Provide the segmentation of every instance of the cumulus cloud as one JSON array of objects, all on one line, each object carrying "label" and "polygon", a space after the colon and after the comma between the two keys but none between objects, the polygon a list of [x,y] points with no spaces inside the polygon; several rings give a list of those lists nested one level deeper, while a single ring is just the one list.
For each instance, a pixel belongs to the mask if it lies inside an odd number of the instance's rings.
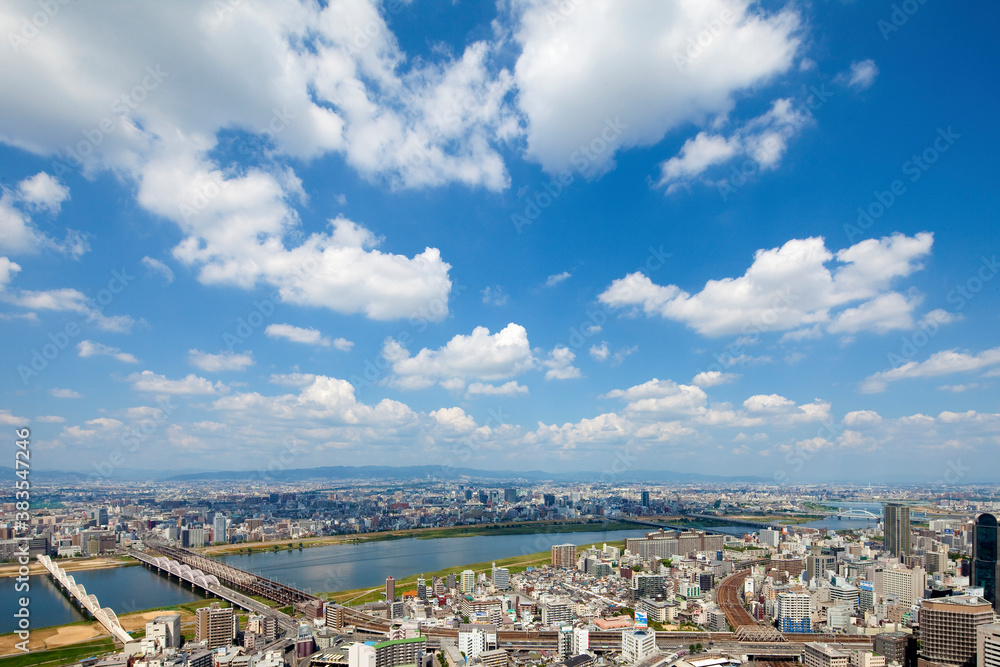
[{"label": "cumulus cloud", "polygon": [[57,398],[82,398],[82,395],[78,392],[74,390],[66,388],[54,388],[49,391],[50,395]]},{"label": "cumulus cloud", "polygon": [[570,348],[562,345],[557,345],[549,354],[547,359],[541,361],[541,365],[548,369],[545,374],[545,380],[556,380],[576,379],[582,377],[580,369],[574,366],[575,354]]},{"label": "cumulus cloud", "polygon": [[499,386],[486,383],[475,382],[470,384],[467,389],[467,396],[508,396],[525,395],[529,393],[528,387],[521,385],[516,381],[511,380]]},{"label": "cumulus cloud", "polygon": [[46,210],[52,213],[58,213],[63,202],[69,198],[69,188],[62,184],[57,179],[45,172],[40,172],[35,175],[20,182],[18,186],[18,193],[20,200],[32,207]]},{"label": "cumulus cloud", "polygon": [[767,112],[740,125],[728,137],[702,131],[683,145],[678,155],[661,163],[658,186],[663,187],[670,194],[716,165],[723,164],[737,157],[744,157],[752,160],[758,170],[772,169],[779,163],[787,148],[788,141],[796,135],[810,120],[809,112],[796,108],[792,100],[784,98],[775,101]]},{"label": "cumulus cloud", "polygon": [[268,325],[265,329],[265,334],[271,338],[284,339],[298,343],[322,347],[333,347],[342,351],[348,351],[354,346],[353,342],[341,337],[333,339],[322,335],[319,330],[312,328],[305,328],[283,323]]},{"label": "cumulus cloud", "polygon": [[989,369],[1000,365],[1000,346],[977,353],[961,352],[953,349],[935,353],[923,362],[909,361],[896,367],[876,373],[866,378],[860,385],[860,390],[864,393],[878,393],[886,390],[890,383],[905,379],[935,377],[957,373],[966,373]]},{"label": "cumulus cloud", "polygon": [[[757,251],[753,263],[742,277],[708,281],[700,292],[691,294],[674,285],[657,285],[640,271],[612,282],[598,298],[602,303],[613,308],[639,309],[645,313],[684,323],[703,335],[712,336],[767,331],[796,331],[790,339],[814,336],[812,327],[820,325],[832,331],[889,330],[913,325],[912,311],[920,301],[915,297],[906,298],[886,290],[892,282],[922,268],[921,259],[929,255],[934,235],[925,232],[909,237],[898,233],[881,239],[869,239],[834,253],[827,250],[823,238],[793,239],[779,248]],[[852,309],[843,310],[851,302],[860,304]]]},{"label": "cumulus cloud", "polygon": [[136,391],[178,395],[211,395],[226,392],[226,387],[220,383],[212,384],[209,380],[190,374],[180,380],[171,380],[162,375],[157,374],[149,370],[145,370],[140,373],[131,374],[128,379]]},{"label": "cumulus cloud", "polygon": [[138,359],[133,355],[129,353],[123,352],[118,348],[109,346],[89,340],[83,340],[77,346],[79,356],[84,358],[95,356],[108,356],[126,363],[138,363]]},{"label": "cumulus cloud", "polygon": [[58,214],[62,204],[69,196],[69,189],[48,173],[40,172],[34,176],[23,180],[12,190],[5,188],[0,196],[0,251],[23,254],[32,254],[44,250],[53,250],[77,259],[89,250],[89,244],[85,235],[75,230],[67,229],[64,240],[57,240],[41,231],[32,220],[32,214],[42,211],[52,214]]},{"label": "cumulus cloud", "polygon": [[711,387],[731,382],[740,376],[734,373],[726,373],[719,371],[706,371],[697,374],[692,380],[692,384],[701,387]]},{"label": "cumulus cloud", "polygon": [[[729,113],[738,94],[791,68],[798,51],[800,18],[792,8],[768,14],[747,0],[709,0],[693,3],[664,3],[651,0],[627,5],[607,0],[569,4],[551,1],[513,3],[517,26],[513,37],[522,50],[514,70],[519,105],[527,119],[527,154],[550,172],[570,168],[589,174],[601,174],[613,165],[616,152],[626,147],[655,145],[670,131],[710,116]],[[719,22],[722,33],[698,54],[688,54],[691,42],[712,22]]]},{"label": "cumulus cloud", "polygon": [[252,352],[238,353],[225,351],[218,354],[212,354],[196,349],[191,349],[188,354],[190,364],[206,372],[243,371],[254,363]]},{"label": "cumulus cloud", "polygon": [[392,385],[407,389],[420,389],[439,383],[449,389],[462,389],[468,381],[491,381],[506,380],[523,373],[535,367],[535,360],[532,354],[526,330],[521,325],[510,323],[502,330],[492,335],[486,327],[476,327],[470,335],[456,335],[443,347],[435,350],[424,348],[412,356],[402,344],[391,338],[387,339],[382,353],[391,364],[393,374]]}]

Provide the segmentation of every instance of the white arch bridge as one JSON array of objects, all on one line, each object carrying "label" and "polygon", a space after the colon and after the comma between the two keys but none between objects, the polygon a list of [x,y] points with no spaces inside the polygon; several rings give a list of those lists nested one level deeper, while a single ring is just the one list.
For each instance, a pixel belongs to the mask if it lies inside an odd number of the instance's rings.
[{"label": "white arch bridge", "polygon": [[62,568],[54,564],[47,555],[39,555],[37,559],[46,569],[60,586],[76,599],[89,613],[105,627],[115,640],[125,645],[135,641],[133,637],[127,633],[121,625],[114,611],[108,607],[101,607],[96,596],[88,593],[83,585],[77,584],[73,576],[69,576]]},{"label": "white arch bridge", "polygon": [[883,518],[879,515],[877,515],[867,510],[854,508],[836,514],[835,516],[839,519],[847,518],[862,519],[870,519],[877,520]]}]

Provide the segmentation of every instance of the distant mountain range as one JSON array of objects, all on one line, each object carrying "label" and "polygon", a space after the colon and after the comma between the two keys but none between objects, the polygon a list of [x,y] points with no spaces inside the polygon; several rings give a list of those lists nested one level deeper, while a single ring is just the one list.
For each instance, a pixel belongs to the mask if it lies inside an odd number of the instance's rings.
[{"label": "distant mountain range", "polygon": [[[542,471],[488,470],[442,466],[423,465],[419,466],[331,466],[270,471],[223,471],[209,472],[149,470],[130,468],[116,468],[103,478],[115,481],[210,481],[248,481],[264,478],[284,482],[358,479],[369,480],[374,479],[408,481],[434,479],[438,480],[485,479],[498,481],[623,482],[766,482],[769,478],[756,476],[727,476],[638,469],[615,473],[608,473],[585,471],[555,473]],[[31,478],[47,481],[81,481],[96,478],[97,471],[45,471],[32,468]],[[0,467],[0,479],[13,479],[14,471],[11,467]]]}]

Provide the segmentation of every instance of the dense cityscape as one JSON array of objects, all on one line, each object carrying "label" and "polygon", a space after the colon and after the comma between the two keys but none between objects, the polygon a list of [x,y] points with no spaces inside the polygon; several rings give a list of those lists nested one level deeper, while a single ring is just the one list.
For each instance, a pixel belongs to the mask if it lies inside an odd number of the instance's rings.
[{"label": "dense cityscape", "polygon": [[[24,581],[34,588],[38,577],[51,577],[65,597],[85,611],[87,594],[70,577],[88,569],[142,565],[159,577],[200,592],[200,600],[185,606],[119,614],[105,607],[86,614],[98,631],[119,640],[118,650],[72,663],[87,667],[343,665],[349,667],[567,666],[715,667],[752,661],[777,665],[799,661],[813,667],[929,667],[944,665],[989,667],[1000,653],[1000,625],[996,625],[996,488],[970,487],[948,494],[943,489],[819,487],[787,488],[755,484],[623,485],[547,483],[366,480],[336,483],[137,482],[114,485],[47,483],[34,487],[35,508],[26,522],[15,521],[16,501],[3,502],[0,553],[12,578],[22,563],[37,561]],[[390,543],[417,534],[441,543],[500,533],[535,535],[537,550],[470,566],[460,563],[436,573],[393,572],[379,585],[357,590],[305,590],[226,564],[223,555],[294,551],[319,554],[331,544]],[[603,542],[577,545],[573,531],[603,531]],[[618,539],[623,527],[636,536]],[[36,614],[31,627],[46,625]]]}]

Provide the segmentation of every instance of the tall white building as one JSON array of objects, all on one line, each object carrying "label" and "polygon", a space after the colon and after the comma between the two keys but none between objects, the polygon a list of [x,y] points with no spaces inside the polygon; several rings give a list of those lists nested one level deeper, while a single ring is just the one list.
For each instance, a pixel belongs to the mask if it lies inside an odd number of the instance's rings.
[{"label": "tall white building", "polygon": [[590,649],[589,640],[589,630],[585,627],[582,627],[573,629],[573,655],[578,655],[588,653]]},{"label": "tall white building", "polygon": [[492,583],[494,587],[499,590],[506,590],[510,587],[509,582],[509,570],[503,567],[497,568],[494,563],[492,571]]},{"label": "tall white building", "polygon": [[483,652],[488,651],[487,632],[487,628],[470,625],[463,625],[458,634],[458,650],[464,654],[467,662],[478,656]]},{"label": "tall white building", "polygon": [[924,568],[918,566],[912,569],[900,567],[901,568],[886,569],[882,574],[882,596],[894,595],[901,606],[908,607],[916,600],[922,598],[926,582],[926,574]]},{"label": "tall white building", "polygon": [[475,583],[475,574],[473,570],[468,569],[461,572],[460,587],[460,591],[463,593],[471,593],[474,591]]},{"label": "tall white building", "polygon": [[376,652],[374,646],[369,645],[360,642],[356,642],[348,647],[348,667],[375,667],[376,663]]},{"label": "tall white building", "polygon": [[759,536],[759,542],[763,545],[774,547],[778,547],[780,543],[781,535],[780,531],[768,528],[769,529],[761,529]]}]

